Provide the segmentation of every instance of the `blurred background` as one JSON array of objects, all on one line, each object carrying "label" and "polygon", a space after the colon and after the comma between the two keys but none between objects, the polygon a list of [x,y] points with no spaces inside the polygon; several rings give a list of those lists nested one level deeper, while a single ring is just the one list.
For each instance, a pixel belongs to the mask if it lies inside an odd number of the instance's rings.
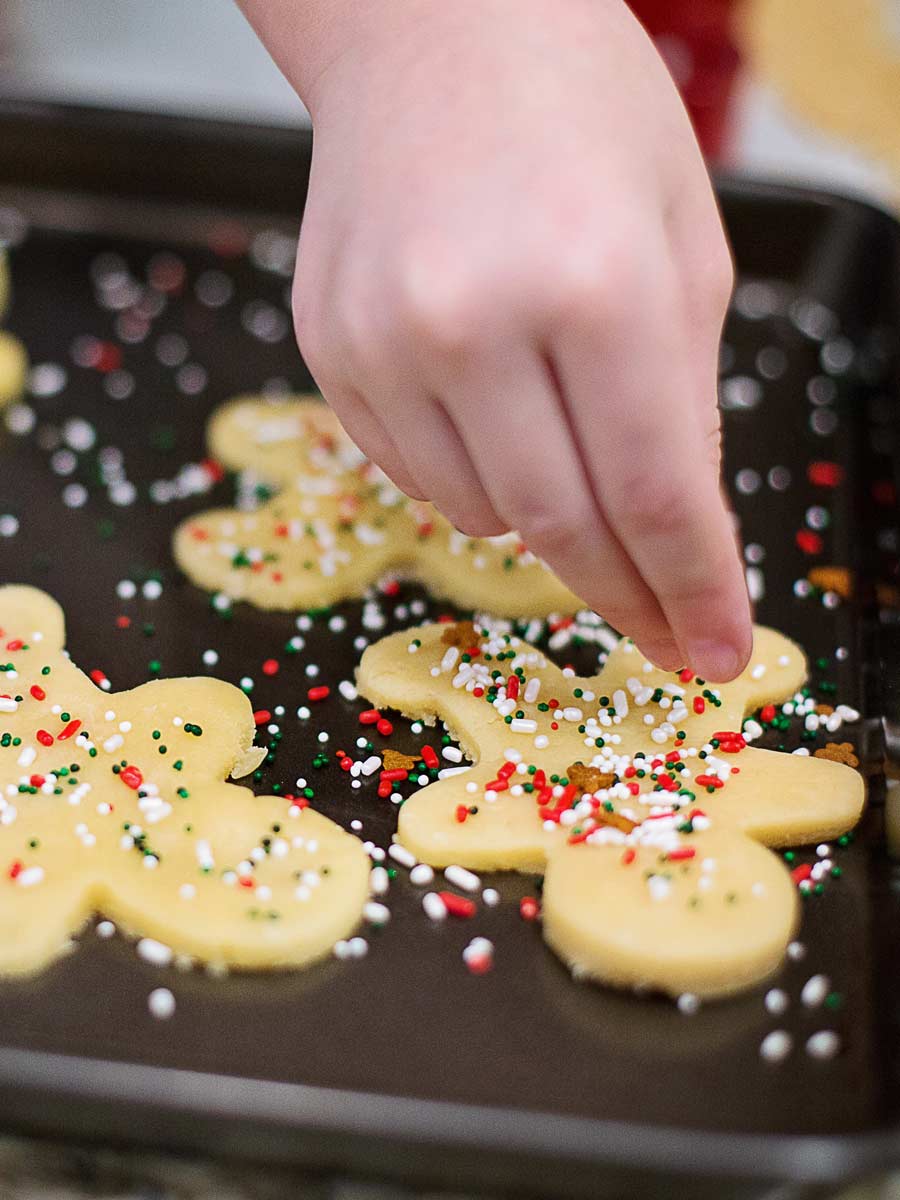
[{"label": "blurred background", "polygon": [[[633,6],[655,37],[685,95],[710,159],[759,174],[834,188],[896,207],[900,192],[900,0],[633,0]],[[0,0],[0,91],[23,96],[206,115],[254,122],[288,124],[308,121],[306,113],[230,0]]]}]

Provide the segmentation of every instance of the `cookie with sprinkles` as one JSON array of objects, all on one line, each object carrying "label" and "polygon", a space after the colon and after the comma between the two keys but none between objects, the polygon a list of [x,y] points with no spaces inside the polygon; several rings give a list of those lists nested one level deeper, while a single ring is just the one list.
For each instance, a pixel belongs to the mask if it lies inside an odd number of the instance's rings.
[{"label": "cookie with sprinkles", "polygon": [[384,573],[397,572],[421,580],[431,592],[464,607],[524,618],[574,610],[581,606],[573,594],[512,534],[476,540],[457,531],[430,505],[408,500],[349,440],[331,411],[315,398],[268,399],[251,397],[234,400],[212,418],[208,438],[211,455],[229,469],[249,472],[280,492],[255,512],[225,509],[204,512],[181,525],[174,537],[174,555],[180,567],[197,586],[267,609],[289,610],[324,606],[359,596]]},{"label": "cookie with sprinkles", "polygon": [[99,913],[160,950],[157,962],[181,953],[208,963],[248,969],[299,966],[325,954],[357,925],[368,897],[369,861],[358,840],[296,798],[255,795],[224,780],[254,771],[263,752],[253,746],[255,727],[250,702],[240,690],[216,679],[162,679],[116,695],[94,684],[64,653],[64,613],[48,595],[27,586],[0,586],[0,974],[35,972],[49,963],[92,914]]},{"label": "cookie with sprinkles", "polygon": [[651,666],[628,638],[617,643],[598,677],[580,678],[548,661],[543,653],[511,634],[474,626],[465,646],[446,624],[393,634],[365,650],[358,673],[358,690],[373,703],[421,720],[443,719],[474,764],[467,772],[456,770],[409,797],[400,810],[398,840],[414,855],[430,865],[545,872],[543,927],[549,945],[577,972],[611,984],[706,996],[734,993],[776,970],[800,920],[797,890],[783,863],[768,848],[827,841],[853,828],[862,813],[865,786],[859,773],[840,761],[754,749],[742,729],[744,719],[762,705],[786,701],[806,679],[807,664],[800,648],[770,628],[755,627],[753,656],[747,669],[731,684],[711,685],[688,672],[664,673]]},{"label": "cookie with sprinkles", "polygon": [[[0,407],[19,398],[24,390],[28,364],[27,355],[24,347],[20,341],[7,331],[0,330]],[[0,319],[4,315],[8,306],[10,291],[10,284],[7,258],[4,250],[0,247]]]}]

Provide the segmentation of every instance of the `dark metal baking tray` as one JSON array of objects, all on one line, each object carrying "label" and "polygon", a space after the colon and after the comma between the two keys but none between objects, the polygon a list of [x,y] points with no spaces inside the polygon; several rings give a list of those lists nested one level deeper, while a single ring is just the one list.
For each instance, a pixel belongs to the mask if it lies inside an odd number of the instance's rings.
[{"label": "dark metal baking tray", "polygon": [[[573,982],[516,907],[535,881],[498,876],[505,903],[472,923],[433,928],[421,913],[417,891],[399,878],[390,894],[393,918],[361,963],[326,962],[300,974],[212,979],[201,972],[164,973],[138,960],[129,944],[85,934],[77,950],[35,979],[0,984],[0,1120],[8,1128],[302,1164],[453,1187],[535,1194],[646,1195],[759,1195],[785,1182],[805,1193],[900,1162],[898,1115],[900,1052],[900,893],[881,833],[879,612],[896,581],[896,504],[891,493],[900,257],[897,226],[879,211],[837,197],[738,180],[721,180],[720,194],[741,274],[723,351],[726,469],[746,540],[764,549],[761,617],[800,639],[815,660],[814,685],[830,684],[869,719],[849,730],[870,763],[873,804],[861,834],[839,857],[844,876],[807,904],[802,935],[807,958],[787,964],[779,981],[793,1002],[777,1022],[763,1009],[762,989],[687,1017],[662,1000],[623,996]],[[0,578],[45,586],[67,607],[72,656],[86,668],[101,664],[119,689],[144,681],[151,658],[169,675],[199,672],[207,645],[221,652],[216,672],[232,681],[255,676],[254,704],[288,706],[282,745],[257,788],[311,774],[316,729],[291,717],[312,660],[332,683],[352,673],[361,606],[343,605],[348,629],[338,637],[318,618],[305,651],[268,681],[259,668],[293,633],[293,617],[238,607],[227,623],[175,571],[167,546],[177,520],[234,495],[227,478],[206,495],[150,504],[148,486],[205,457],[203,423],[215,405],[267,383],[310,384],[287,327],[274,341],[255,336],[247,304],[287,315],[288,266],[271,233],[296,227],[312,153],[309,134],[115,113],[9,104],[0,109],[0,227],[13,237],[14,300],[8,325],[26,340],[35,363],[65,364],[68,383],[57,395],[29,398],[38,424],[27,436],[0,436],[0,512],[17,516],[21,530],[0,542]],[[72,364],[72,343],[84,334],[115,343],[115,311],[97,304],[90,275],[99,255],[115,253],[140,277],[159,252],[174,253],[187,272],[145,341],[118,347],[135,387],[128,399],[110,399],[101,372]],[[363,819],[365,836],[386,845],[396,813],[367,786],[352,795],[334,766],[315,775],[319,805],[338,820]],[[50,433],[70,417],[87,418],[99,435],[70,478],[52,474]],[[96,449],[120,447],[138,500],[117,508],[96,481]],[[799,597],[793,585],[822,563],[854,572],[855,597],[832,608],[819,591]],[[198,394],[183,390],[157,351],[163,335],[181,336],[208,378]],[[804,979],[821,970],[844,999],[836,1012],[806,1011],[797,999]],[[484,978],[467,975],[459,953],[474,932],[496,941],[496,968]],[[222,271],[234,285],[234,299],[215,310],[196,301],[194,284],[206,270]],[[780,1067],[761,1062],[759,1042],[777,1024],[793,1032],[799,1049]],[[334,696],[321,714],[334,737],[356,738],[358,706]],[[839,1032],[844,1050],[830,1062],[814,1061],[802,1051],[807,1035],[825,1025]],[[796,542],[815,505],[828,510],[822,552],[810,558]],[[165,586],[158,600],[116,598],[116,583],[157,573]],[[150,1020],[146,994],[163,983],[178,997],[172,1021]],[[835,462],[845,476],[841,488],[825,491],[808,477],[815,461]],[[87,487],[87,504],[67,509],[60,496],[72,480]],[[394,744],[422,744],[401,721]],[[133,618],[127,631],[114,626],[121,611]]]}]

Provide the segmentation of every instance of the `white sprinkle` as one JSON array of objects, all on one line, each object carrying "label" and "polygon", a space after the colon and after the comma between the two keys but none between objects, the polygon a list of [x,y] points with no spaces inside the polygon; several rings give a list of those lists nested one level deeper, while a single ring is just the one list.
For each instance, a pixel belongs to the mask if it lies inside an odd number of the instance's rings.
[{"label": "white sprinkle", "polygon": [[783,1030],[775,1030],[766,1035],[759,1047],[760,1056],[767,1062],[776,1063],[783,1061],[791,1053],[793,1046],[793,1040],[790,1034]]},{"label": "white sprinkle", "polygon": [[215,650],[209,649],[203,652],[202,659],[203,664],[210,667],[216,665],[219,660],[219,655]]},{"label": "white sprinkle", "polygon": [[801,1001],[807,1008],[817,1007],[823,1003],[830,989],[830,979],[822,973],[809,978],[803,987],[801,993]]},{"label": "white sprinkle", "polygon": [[348,952],[350,957],[358,959],[365,957],[368,952],[368,942],[362,937],[357,936],[350,939],[347,945]]},{"label": "white sprinkle", "polygon": [[192,884],[184,883],[179,889],[179,895],[181,899],[186,900],[193,899],[196,894],[196,887]]},{"label": "white sprinkle", "polygon": [[381,767],[382,759],[377,755],[371,755],[364,760],[361,765],[361,773],[366,776],[371,775]]},{"label": "white sprinkle", "polygon": [[143,938],[137,944],[137,953],[143,960],[158,966],[164,966],[170,964],[174,956],[172,949],[164,944],[152,938]]},{"label": "white sprinkle", "polygon": [[447,915],[446,905],[437,893],[429,892],[422,897],[422,906],[427,916],[434,921],[441,921],[445,919]]},{"label": "white sprinkle", "polygon": [[786,993],[782,989],[772,988],[765,994],[764,1003],[767,1011],[774,1015],[781,1015],[786,1011],[789,1005],[789,999]]},{"label": "white sprinkle", "polygon": [[443,873],[448,882],[457,887],[469,892],[477,892],[481,886],[481,880],[476,874],[460,866],[452,865],[446,868]]},{"label": "white sprinkle", "polygon": [[119,599],[126,600],[133,599],[137,592],[136,584],[133,581],[125,579],[120,581],[117,585],[116,592]]},{"label": "white sprinkle", "polygon": [[364,908],[364,917],[370,923],[377,926],[382,926],[388,923],[391,915],[390,911],[385,905],[375,901],[369,901]]},{"label": "white sprinkle", "polygon": [[700,1009],[700,999],[694,994],[685,992],[681,994],[677,1000],[677,1006],[680,1012],[686,1015],[693,1015]]},{"label": "white sprinkle", "polygon": [[389,856],[401,865],[410,868],[414,867],[417,862],[416,857],[408,850],[400,844],[395,842],[389,847],[388,852]]},{"label": "white sprinkle", "polygon": [[176,1004],[173,993],[168,988],[156,988],[148,995],[148,1008],[150,1013],[155,1019],[162,1020],[170,1019],[175,1014]]},{"label": "white sprinkle", "polygon": [[621,689],[617,689],[613,694],[613,704],[616,715],[623,718],[628,716],[629,708],[625,692]]},{"label": "white sprinkle", "polygon": [[514,718],[511,722],[509,727],[511,732],[527,734],[532,734],[537,732],[538,726],[537,721],[533,719],[521,718]]},{"label": "white sprinkle", "polygon": [[0,697],[0,713],[16,713],[19,704],[12,698]]},{"label": "white sprinkle", "polygon": [[652,875],[647,882],[647,886],[652,899],[656,901],[660,901],[668,899],[672,889],[671,881],[662,875]]},{"label": "white sprinkle", "polygon": [[455,665],[460,656],[460,652],[458,648],[454,646],[449,646],[443,656],[440,665],[441,672],[449,672]]},{"label": "white sprinkle", "polygon": [[388,891],[390,883],[390,879],[386,869],[381,866],[375,866],[370,873],[370,889],[374,895],[383,895]]},{"label": "white sprinkle", "polygon": [[453,763],[460,763],[463,757],[462,752],[458,747],[450,746],[445,746],[442,750],[442,757]]},{"label": "white sprinkle", "polygon": [[840,1050],[840,1039],[834,1031],[828,1030],[822,1030],[810,1036],[806,1043],[807,1054],[814,1059],[825,1060],[835,1057]]},{"label": "white sprinkle", "polygon": [[802,942],[792,942],[788,945],[787,952],[788,958],[793,962],[799,962],[806,957],[806,948]]},{"label": "white sprinkle", "polygon": [[106,940],[114,936],[116,928],[112,921],[105,920],[98,923],[95,930],[96,935],[102,939]]},{"label": "white sprinkle", "polygon": [[434,871],[428,864],[417,864],[410,872],[409,878],[411,883],[417,886],[427,886],[434,880]]},{"label": "white sprinkle", "polygon": [[536,676],[532,676],[528,681],[523,693],[523,698],[526,703],[533,704],[537,700],[541,687],[541,679]]},{"label": "white sprinkle", "polygon": [[766,665],[761,663],[753,667],[751,671],[751,678],[755,680],[761,679],[766,674]]},{"label": "white sprinkle", "polygon": [[22,871],[16,878],[17,885],[21,887],[29,887],[37,885],[41,883],[45,877],[45,873],[43,868],[39,866],[33,866]]},{"label": "white sprinkle", "polygon": [[357,689],[351,681],[347,680],[341,680],[338,686],[339,692],[343,698],[349,701],[355,700],[358,695]]},{"label": "white sprinkle", "polygon": [[482,898],[485,904],[491,907],[498,905],[501,899],[498,890],[491,888],[486,888],[482,894]]}]

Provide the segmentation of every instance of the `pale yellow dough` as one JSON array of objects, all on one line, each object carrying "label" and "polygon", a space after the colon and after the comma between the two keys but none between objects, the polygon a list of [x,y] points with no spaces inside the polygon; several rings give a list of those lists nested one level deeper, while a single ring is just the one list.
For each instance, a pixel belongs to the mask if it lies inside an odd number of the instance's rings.
[{"label": "pale yellow dough", "polygon": [[[755,627],[754,653],[746,671],[730,684],[700,686],[652,667],[628,639],[617,644],[599,677],[584,680],[564,673],[530,645],[506,634],[481,638],[471,664],[461,661],[466,648],[447,645],[444,624],[393,634],[366,650],[358,672],[358,689],[369,701],[419,719],[445,721],[476,765],[421,789],[400,810],[398,840],[430,865],[546,872],[542,912],[547,941],[573,969],[607,983],[716,997],[745,987],[775,971],[800,918],[796,889],[781,861],[763,848],[823,841],[849,831],[863,812],[864,786],[860,774],[837,762],[746,747],[727,751],[711,746],[717,732],[739,733],[744,716],[767,702],[782,702],[792,696],[806,677],[806,662],[798,646],[770,629]],[[546,811],[560,805],[561,784],[540,804],[523,787],[538,778],[527,767],[562,777],[577,762],[614,776],[595,791],[564,797],[568,812],[548,819]],[[630,769],[662,760],[678,746],[685,771],[669,773],[689,795],[654,790],[650,768],[641,780]],[[502,687],[493,703],[473,690],[491,685],[490,671],[502,670],[501,685],[518,666],[523,673],[512,705]],[[720,706],[704,700],[705,712],[695,713],[694,699],[711,686]],[[487,788],[513,765],[507,787]],[[609,811],[626,819],[626,830],[610,825]],[[601,696],[620,709],[614,717],[599,704]],[[721,780],[722,786],[695,782],[698,776]],[[537,708],[552,699],[558,702],[550,712]],[[460,809],[478,809],[459,821]]]},{"label": "pale yellow dough", "polygon": [[[0,330],[0,408],[21,396],[24,390],[27,375],[28,363],[27,354],[21,342],[7,331]],[[8,266],[5,252],[0,248],[0,319],[5,314],[9,299],[10,286]]]},{"label": "pale yellow dough", "polygon": [[31,972],[46,966],[92,913],[102,913],[132,934],[159,940],[174,952],[237,968],[297,967],[323,955],[358,923],[368,894],[369,862],[360,842],[323,816],[277,796],[255,797],[248,789],[223,782],[232,773],[252,770],[259,760],[250,701],[239,689],[212,678],[158,680],[116,695],[96,688],[65,655],[63,611],[48,595],[29,587],[0,586],[0,667],[13,666],[0,673],[0,974]]},{"label": "pale yellow dough", "polygon": [[581,607],[574,595],[512,535],[489,539],[471,539],[453,529],[431,505],[410,501],[349,441],[331,411],[313,397],[278,400],[251,397],[234,400],[213,417],[208,434],[210,453],[227,468],[252,471],[264,482],[280,489],[278,496],[253,513],[228,508],[202,513],[181,525],[174,536],[174,555],[180,567],[197,586],[267,609],[287,610],[325,606],[358,596],[387,571],[420,579],[434,593],[464,608],[500,612],[509,617],[543,616]]}]

